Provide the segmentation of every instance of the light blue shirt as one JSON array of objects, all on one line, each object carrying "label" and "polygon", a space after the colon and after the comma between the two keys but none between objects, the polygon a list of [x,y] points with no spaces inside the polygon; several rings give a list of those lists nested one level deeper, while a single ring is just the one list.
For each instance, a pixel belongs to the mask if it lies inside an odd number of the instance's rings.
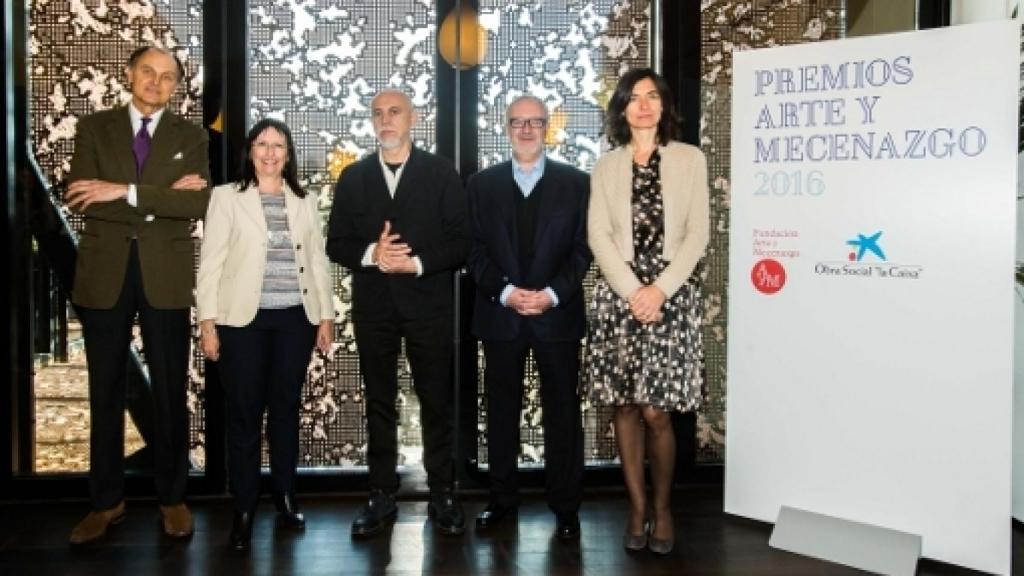
[{"label": "light blue shirt", "polygon": [[545,166],[545,157],[543,153],[528,173],[514,158],[512,161],[514,179],[525,197],[529,197],[536,185],[543,175]]},{"label": "light blue shirt", "polygon": [[[538,160],[529,171],[524,170],[522,166],[513,158],[512,163],[514,180],[522,192],[524,197],[529,197],[536,185],[543,176],[546,160],[545,156],[542,154]],[[507,307],[507,300],[512,291],[517,287],[509,283],[502,291],[499,297],[501,304]],[[556,294],[551,287],[547,287],[543,290],[548,294],[552,301],[552,307],[558,307],[559,300]]]}]

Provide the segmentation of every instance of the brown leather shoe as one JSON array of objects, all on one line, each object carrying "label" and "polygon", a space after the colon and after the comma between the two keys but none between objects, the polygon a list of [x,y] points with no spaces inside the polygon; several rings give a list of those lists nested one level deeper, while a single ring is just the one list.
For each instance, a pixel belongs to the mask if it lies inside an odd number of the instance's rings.
[{"label": "brown leather shoe", "polygon": [[100,511],[92,511],[72,529],[69,540],[72,545],[82,544],[96,540],[104,536],[110,526],[119,523],[124,519],[125,511],[124,501],[112,508]]},{"label": "brown leather shoe", "polygon": [[184,503],[171,506],[161,506],[160,508],[163,520],[163,530],[166,535],[173,538],[184,538],[192,535],[194,528],[193,519],[191,513]]}]

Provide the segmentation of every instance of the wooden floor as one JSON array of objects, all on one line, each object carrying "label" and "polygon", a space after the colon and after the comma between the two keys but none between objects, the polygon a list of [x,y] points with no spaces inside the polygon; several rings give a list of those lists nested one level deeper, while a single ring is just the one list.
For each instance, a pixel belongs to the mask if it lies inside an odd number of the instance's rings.
[{"label": "wooden floor", "polygon": [[[299,497],[309,524],[304,534],[275,530],[273,506],[265,501],[258,512],[252,552],[238,555],[226,549],[231,507],[226,499],[192,501],[197,533],[188,542],[173,542],[160,537],[156,505],[151,502],[129,502],[127,519],[100,543],[76,550],[65,543],[71,527],[86,510],[84,503],[29,503],[0,505],[0,575],[91,575],[210,574],[218,576],[241,574],[410,574],[642,575],[669,574],[693,575],[780,576],[862,574],[862,572],[776,550],[767,545],[771,526],[722,514],[721,485],[678,488],[674,498],[677,544],[672,554],[663,558],[648,552],[628,553],[620,546],[626,509],[622,494],[589,495],[581,510],[582,536],[580,542],[564,543],[551,537],[555,519],[539,496],[529,496],[520,509],[518,524],[509,521],[490,534],[476,534],[471,519],[485,504],[482,494],[470,495],[464,503],[470,521],[464,537],[447,537],[433,532],[423,501],[405,500],[400,503],[399,521],[388,536],[366,541],[351,540],[348,526],[363,502],[353,496]],[[922,560],[918,575],[975,574],[953,566]],[[1024,554],[1024,527],[1014,526],[1013,551]]]}]

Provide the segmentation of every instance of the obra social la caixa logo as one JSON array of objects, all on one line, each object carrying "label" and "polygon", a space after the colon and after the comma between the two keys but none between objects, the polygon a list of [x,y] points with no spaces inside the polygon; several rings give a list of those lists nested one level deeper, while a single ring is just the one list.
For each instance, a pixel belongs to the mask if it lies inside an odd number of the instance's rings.
[{"label": "obra social la caixa logo", "polygon": [[846,237],[845,244],[848,248],[845,261],[820,261],[815,264],[814,273],[820,276],[855,278],[920,279],[924,267],[917,264],[901,264],[890,262],[881,242],[883,231],[876,231],[872,233],[856,233],[853,238]]},{"label": "obra social la caixa logo", "polygon": [[755,263],[751,271],[751,280],[755,289],[764,294],[771,295],[780,291],[786,283],[786,271],[782,264],[778,261],[770,258],[766,258]]}]

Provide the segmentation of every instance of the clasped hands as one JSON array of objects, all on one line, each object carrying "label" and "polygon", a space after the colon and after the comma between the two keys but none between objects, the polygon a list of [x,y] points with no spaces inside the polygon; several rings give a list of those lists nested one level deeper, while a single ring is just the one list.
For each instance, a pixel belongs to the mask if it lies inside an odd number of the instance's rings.
[{"label": "clasped hands", "polygon": [[661,320],[662,316],[661,308],[667,298],[663,291],[653,284],[644,286],[634,291],[628,301],[631,313],[638,322],[645,324],[653,323]]},{"label": "clasped hands", "polygon": [[530,290],[519,288],[514,288],[509,294],[506,300],[506,305],[514,310],[519,314],[525,316],[532,316],[542,314],[552,307],[553,302],[549,294],[544,290]]},{"label": "clasped hands", "polygon": [[[75,180],[70,183],[64,196],[69,209],[76,212],[82,212],[90,205],[94,203],[106,203],[127,197],[129,184],[111,182],[97,179]],[[199,191],[207,188],[207,181],[198,174],[186,174],[172,184],[171,188],[177,190]]]},{"label": "clasped hands", "polygon": [[390,221],[386,221],[372,253],[372,260],[381,272],[390,274],[403,273],[409,273],[416,274],[418,270],[414,260],[410,255],[412,251],[408,244],[400,241],[400,234],[392,234]]}]

